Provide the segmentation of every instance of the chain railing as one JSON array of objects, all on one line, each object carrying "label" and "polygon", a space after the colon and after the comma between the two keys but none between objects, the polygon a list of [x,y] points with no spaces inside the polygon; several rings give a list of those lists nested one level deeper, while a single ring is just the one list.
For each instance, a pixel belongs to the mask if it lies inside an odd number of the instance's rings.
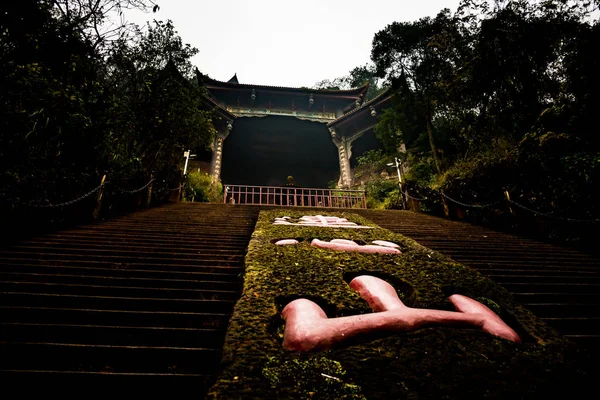
[{"label": "chain railing", "polygon": [[[475,208],[486,208],[498,204],[502,202],[502,200],[495,201],[490,203],[482,204],[471,204],[460,201],[453,198],[441,191],[436,192],[441,195],[450,201],[454,203],[464,207]],[[424,201],[431,200],[427,197],[420,198],[413,196],[409,194],[408,190],[405,190],[403,193],[407,199],[411,199],[417,201]]]},{"label": "chain railing", "polygon": [[131,190],[127,190],[119,188],[116,188],[120,193],[133,194],[140,192],[145,189],[156,180],[153,177],[150,181],[141,187],[137,189]]},{"label": "chain railing", "polygon": [[162,184],[158,189],[154,190],[156,193],[160,193],[171,192],[177,191],[184,188],[185,185],[183,183],[178,186],[173,188],[170,188],[166,186],[162,186]]},{"label": "chain railing", "polygon": [[476,208],[487,208],[500,203],[503,200],[496,201],[491,203],[483,204],[468,204],[457,200],[450,197],[443,192],[439,193],[447,199],[457,204],[465,207]]},{"label": "chain railing", "polygon": [[[224,192],[224,202],[233,202],[251,204],[268,204],[322,207],[351,207],[366,208],[365,191],[329,189],[315,189],[268,187],[233,185],[229,185]],[[492,207],[505,201],[532,214],[558,220],[579,223],[600,223],[600,219],[581,219],[557,216],[533,209],[518,203],[508,198],[484,204],[470,204],[456,199],[441,191],[436,191],[448,200],[463,207],[482,209]],[[41,209],[68,207],[84,200],[101,190],[105,190],[107,186],[111,186],[111,182],[104,182],[86,193],[71,200],[58,203],[36,204],[32,202],[20,205],[32,208]],[[150,186],[156,180],[153,178],[141,187],[132,190],[115,187],[111,191],[126,194],[133,194],[141,192]],[[406,189],[402,194],[408,199],[412,199],[416,201],[428,201],[427,197],[421,198],[410,195]],[[182,189],[184,185],[183,183],[176,187],[166,189],[170,191],[176,191]]]},{"label": "chain railing", "polygon": [[548,218],[566,221],[570,222],[585,223],[600,223],[600,219],[591,219],[587,220],[583,219],[577,219],[557,216],[545,213],[529,208],[518,203],[512,200],[508,200],[508,202],[522,209],[537,215],[543,216]]},{"label": "chain railing", "polygon": [[429,200],[426,198],[419,198],[412,196],[408,194],[408,191],[405,191],[404,194],[407,198],[417,201],[424,201]]},{"label": "chain railing", "polygon": [[[82,201],[96,193],[100,190],[112,186],[112,182],[104,182],[82,195],[71,200],[58,203],[53,203],[41,204],[33,202],[25,203],[21,203],[17,201],[12,203],[14,204],[26,207],[42,209],[45,208],[54,208],[67,207],[73,205]],[[131,190],[116,187],[112,187],[112,192],[128,194],[133,194],[138,193],[149,187],[155,180],[154,178],[139,188]],[[184,185],[179,185],[177,188],[169,189],[171,191],[179,190]]]},{"label": "chain railing", "polygon": [[106,185],[106,183],[102,183],[97,187],[88,192],[83,195],[72,200],[61,203],[55,204],[35,204],[30,203],[26,205],[33,208],[54,208],[70,206],[83,200],[95,193],[99,191],[102,187]]},{"label": "chain railing", "polygon": [[[580,223],[600,223],[600,219],[579,219],[566,217],[562,217],[542,212],[522,205],[509,198],[507,193],[506,195],[506,199],[498,200],[490,203],[482,204],[470,204],[453,198],[441,191],[436,191],[446,199],[458,205],[465,207],[482,209],[489,208],[504,202],[507,202],[533,214],[536,215],[558,220]],[[412,196],[405,190],[404,195],[408,198],[418,201],[425,201],[430,200],[427,198],[419,198]]]}]

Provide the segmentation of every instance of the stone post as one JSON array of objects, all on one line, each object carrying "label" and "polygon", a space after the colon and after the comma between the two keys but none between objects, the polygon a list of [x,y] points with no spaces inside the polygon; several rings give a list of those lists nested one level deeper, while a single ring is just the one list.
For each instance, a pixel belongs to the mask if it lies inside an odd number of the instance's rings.
[{"label": "stone post", "polygon": [[339,137],[335,131],[335,130],[330,128],[331,135],[333,142],[338,149],[338,153],[340,168],[340,179],[342,187],[350,187],[352,184],[352,173],[350,164],[351,150],[351,142],[344,137]]},{"label": "stone post", "polygon": [[213,144],[213,151],[211,163],[211,170],[212,182],[215,183],[219,181],[221,173],[223,150],[223,143],[231,131],[233,127],[233,121],[228,120],[225,129],[220,130]]}]

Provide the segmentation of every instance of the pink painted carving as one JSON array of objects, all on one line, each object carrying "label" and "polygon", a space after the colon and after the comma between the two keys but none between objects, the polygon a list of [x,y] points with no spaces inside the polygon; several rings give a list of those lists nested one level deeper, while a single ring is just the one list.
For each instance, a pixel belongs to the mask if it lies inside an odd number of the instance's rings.
[{"label": "pink painted carving", "polygon": [[304,216],[300,218],[297,223],[291,221],[291,217],[280,217],[274,219],[273,225],[306,226],[340,228],[369,229],[372,227],[358,225],[355,223],[351,222],[344,218],[329,216],[315,215],[317,216]]},{"label": "pink painted carving", "polygon": [[329,242],[332,243],[334,243],[345,244],[353,246],[358,246],[358,244],[351,240],[343,239],[333,239]]},{"label": "pink painted carving", "polygon": [[281,240],[277,240],[279,241],[275,242],[275,245],[294,245],[299,243],[298,240],[294,239],[283,239]]},{"label": "pink painted carving", "polygon": [[282,316],[286,322],[283,344],[284,349],[299,351],[324,350],[354,337],[376,332],[407,332],[429,326],[448,325],[481,329],[490,334],[515,342],[520,342],[519,336],[493,312],[481,303],[462,295],[454,295],[449,298],[457,310],[456,312],[437,310],[411,308],[404,305],[398,297],[394,288],[386,282],[376,277],[364,275],[356,278],[350,282],[350,286],[359,293],[373,309],[374,313],[329,319],[321,308],[315,303],[306,299],[299,299],[291,302],[282,310]]},{"label": "pink painted carving", "polygon": [[359,245],[351,241],[340,239],[335,239],[329,242],[317,239],[313,239],[311,243],[312,246],[324,249],[336,250],[337,251],[356,252],[372,254],[376,253],[383,254],[401,254],[401,252],[395,248],[375,245]]},{"label": "pink painted carving", "polygon": [[382,246],[396,248],[398,248],[401,247],[397,244],[392,242],[380,240],[376,240],[372,242],[372,243],[376,245]]},{"label": "pink painted carving", "polygon": [[272,223],[275,225],[293,225],[292,223],[288,221],[289,219],[289,217],[283,217],[279,218],[276,218],[274,222]]},{"label": "pink painted carving", "polygon": [[316,226],[339,227],[353,227],[358,225],[344,218],[334,217],[327,217],[318,215],[316,216],[305,216],[300,218],[299,224],[304,225]]}]

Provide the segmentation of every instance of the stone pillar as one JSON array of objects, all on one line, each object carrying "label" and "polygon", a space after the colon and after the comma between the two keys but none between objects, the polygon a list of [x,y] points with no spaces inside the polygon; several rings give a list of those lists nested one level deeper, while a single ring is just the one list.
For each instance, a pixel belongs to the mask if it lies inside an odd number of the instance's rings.
[{"label": "stone pillar", "polygon": [[343,170],[342,170],[345,174],[345,180],[344,184],[348,187],[352,186],[353,182],[353,176],[350,163],[351,151],[351,142],[347,140],[343,136],[341,145],[338,147],[340,154],[340,160],[343,164]]},{"label": "stone pillar", "polygon": [[222,163],[223,147],[223,143],[231,131],[233,127],[233,121],[227,121],[225,129],[220,130],[215,139],[213,143],[213,150],[211,164],[211,170],[212,182],[215,183],[219,181],[221,172]]},{"label": "stone pillar", "polygon": [[342,187],[351,187],[353,179],[352,174],[350,163],[351,151],[351,142],[344,137],[340,138],[337,134],[334,129],[330,129],[331,134],[333,142],[338,149],[338,155],[340,167],[340,179]]}]

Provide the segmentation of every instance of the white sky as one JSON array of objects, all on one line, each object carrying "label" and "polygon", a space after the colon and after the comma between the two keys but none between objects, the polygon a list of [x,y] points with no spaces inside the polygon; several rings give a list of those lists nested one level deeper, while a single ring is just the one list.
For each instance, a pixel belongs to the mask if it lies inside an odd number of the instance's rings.
[{"label": "white sky", "polygon": [[149,20],[172,20],[177,31],[184,41],[199,49],[199,53],[192,61],[202,72],[215,79],[228,81],[236,72],[240,83],[295,87],[310,87],[324,79],[332,79],[345,75],[353,68],[369,62],[373,35],[395,21],[412,21],[425,16],[435,16],[443,7],[456,11],[459,0],[273,0],[157,0],[160,10],[155,14],[151,13],[131,12],[126,15],[127,21],[142,24]]}]

